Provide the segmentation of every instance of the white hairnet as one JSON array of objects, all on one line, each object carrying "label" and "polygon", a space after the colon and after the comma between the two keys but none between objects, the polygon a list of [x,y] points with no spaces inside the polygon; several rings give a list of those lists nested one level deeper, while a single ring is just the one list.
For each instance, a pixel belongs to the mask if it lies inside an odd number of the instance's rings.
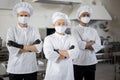
[{"label": "white hairnet", "polygon": [[17,4],[16,4],[13,9],[13,14],[16,15],[18,15],[16,14],[22,11],[25,11],[29,13],[31,16],[33,13],[33,7],[31,6],[32,5],[26,2],[21,2]]},{"label": "white hairnet", "polygon": [[70,20],[67,15],[61,12],[55,12],[52,17],[52,21],[53,25],[58,19],[64,19],[66,22],[67,26],[70,26],[71,25]]},{"label": "white hairnet", "polygon": [[78,10],[76,15],[79,20],[80,15],[85,12],[88,12],[90,15],[91,16],[93,11],[91,7],[87,5],[83,5],[85,6],[81,6]]}]

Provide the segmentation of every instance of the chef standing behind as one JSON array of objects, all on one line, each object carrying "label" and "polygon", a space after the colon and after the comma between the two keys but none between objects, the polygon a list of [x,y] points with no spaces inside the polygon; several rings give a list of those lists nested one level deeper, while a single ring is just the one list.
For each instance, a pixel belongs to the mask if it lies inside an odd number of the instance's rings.
[{"label": "chef standing behind", "polygon": [[33,27],[29,26],[28,23],[31,16],[32,16],[33,10],[32,6],[29,3],[25,2],[21,2],[17,4],[16,4],[13,9],[14,15],[17,16],[18,20],[18,22],[16,26],[14,27],[10,27],[12,28],[8,29],[7,36],[7,47],[9,51],[9,59],[8,64],[7,71],[9,74],[9,80],[37,80],[37,74],[38,68],[36,58],[36,53],[40,53],[42,49],[42,42],[40,36],[39,31]]},{"label": "chef standing behind", "polygon": [[89,22],[92,14],[92,10],[91,7],[90,7],[86,5],[82,6],[81,6],[79,10],[78,8],[77,17],[79,21],[79,25],[72,28],[71,32],[74,37],[76,38],[77,42],[77,43],[79,46],[79,51],[80,49],[79,56],[73,61],[74,65],[74,74],[75,80],[83,80],[84,77],[84,80],[95,80],[95,75],[96,65],[97,61],[95,53],[101,49],[102,48],[100,39],[98,34],[96,30],[90,27]]},{"label": "chef standing behind", "polygon": [[45,80],[74,80],[73,71],[73,66],[72,59],[74,59],[78,56],[78,52],[79,50],[76,42],[74,38],[69,35],[66,34],[65,31],[68,25],[69,21],[68,16],[66,14],[59,12],[57,12],[53,14],[52,18],[53,24],[54,29],[55,27],[55,33],[54,33],[50,35],[45,38],[43,48],[45,56],[48,60],[47,67],[46,71]]}]

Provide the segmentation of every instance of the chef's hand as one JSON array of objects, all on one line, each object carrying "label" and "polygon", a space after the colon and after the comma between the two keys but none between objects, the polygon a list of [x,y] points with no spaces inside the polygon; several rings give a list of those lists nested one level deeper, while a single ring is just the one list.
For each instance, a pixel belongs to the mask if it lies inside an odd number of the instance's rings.
[{"label": "chef's hand", "polygon": [[35,47],[37,46],[31,45],[24,45],[23,49],[29,52],[38,52],[37,48]]},{"label": "chef's hand", "polygon": [[36,44],[40,44],[42,42],[38,39],[34,41],[32,45],[24,45],[23,49],[19,52],[37,52],[37,50],[34,45]]},{"label": "chef's hand", "polygon": [[24,53],[29,51],[22,49],[21,49],[20,48],[19,53]]},{"label": "chef's hand", "polygon": [[91,42],[93,44],[96,42],[92,40],[88,41]]},{"label": "chef's hand", "polygon": [[24,46],[21,44],[19,44],[11,40],[9,40],[7,44],[9,46],[15,47],[18,48],[23,49]]},{"label": "chef's hand", "polygon": [[61,60],[65,59],[65,56],[64,56],[60,54],[59,58],[57,59]]},{"label": "chef's hand", "polygon": [[67,51],[68,50],[58,50],[59,54],[60,54],[65,57],[69,57],[69,55]]},{"label": "chef's hand", "polygon": [[92,41],[87,42],[86,47],[86,49],[93,51],[94,50],[92,46],[94,43],[95,45],[95,41],[90,40]]},{"label": "chef's hand", "polygon": [[[34,41],[32,45],[40,44],[42,42],[38,39]],[[26,48],[27,46],[28,48],[28,45],[24,45],[25,50]],[[32,52],[30,49],[28,52]]]}]

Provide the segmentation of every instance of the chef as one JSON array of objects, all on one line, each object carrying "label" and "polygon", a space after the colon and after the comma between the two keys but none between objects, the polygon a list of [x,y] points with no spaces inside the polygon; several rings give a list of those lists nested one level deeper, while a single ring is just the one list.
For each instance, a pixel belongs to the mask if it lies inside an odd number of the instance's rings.
[{"label": "chef", "polygon": [[90,6],[86,5],[82,6],[78,9],[77,16],[79,23],[79,25],[72,28],[71,32],[72,34],[75,38],[79,47],[79,55],[76,59],[75,58],[73,62],[74,64],[74,74],[75,80],[83,80],[84,77],[84,80],[95,80],[95,75],[96,65],[97,61],[95,53],[99,51],[102,47],[101,45],[101,41],[98,34],[96,30],[90,27],[92,26],[89,25],[90,19],[91,21],[92,12],[92,8]]},{"label": "chef", "polygon": [[69,35],[65,33],[66,28],[68,27],[70,22],[67,15],[63,13],[59,12],[55,12],[52,17],[53,26],[55,29],[55,33],[54,33],[50,35],[45,38],[43,48],[45,56],[48,60],[47,64],[47,68],[46,71],[45,80],[74,80],[73,71],[73,65],[72,60],[76,58],[78,56],[78,52],[79,50],[76,42],[74,38]]},{"label": "chef", "polygon": [[28,25],[30,17],[31,17],[33,13],[33,9],[31,5],[29,3],[25,2],[21,2],[17,4],[16,4],[13,9],[13,12],[16,17],[17,17],[18,21],[16,26],[14,27],[9,28],[7,34],[7,42],[6,40],[8,50],[9,52],[9,57],[7,71],[9,74],[9,80],[37,80],[37,74],[38,68],[36,58],[36,53],[40,53],[42,49],[42,43],[39,32],[38,31],[38,30],[33,27],[32,27]]}]

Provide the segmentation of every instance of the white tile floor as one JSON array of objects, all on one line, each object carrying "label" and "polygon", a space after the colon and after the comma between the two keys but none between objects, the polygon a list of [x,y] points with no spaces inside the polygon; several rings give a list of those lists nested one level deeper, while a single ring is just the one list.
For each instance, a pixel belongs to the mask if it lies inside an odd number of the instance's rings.
[{"label": "white tile floor", "polygon": [[96,80],[114,80],[115,74],[114,69],[114,65],[112,64],[104,64],[100,63],[102,64],[97,64],[96,75]]},{"label": "white tile floor", "polygon": [[[97,70],[96,70],[96,80],[115,80],[115,65],[112,64],[99,64],[97,65]],[[118,72],[116,73],[116,80],[120,80],[120,73],[118,73],[120,71],[120,69],[119,69],[119,71],[117,70]],[[120,68],[120,67],[119,67]]]}]

